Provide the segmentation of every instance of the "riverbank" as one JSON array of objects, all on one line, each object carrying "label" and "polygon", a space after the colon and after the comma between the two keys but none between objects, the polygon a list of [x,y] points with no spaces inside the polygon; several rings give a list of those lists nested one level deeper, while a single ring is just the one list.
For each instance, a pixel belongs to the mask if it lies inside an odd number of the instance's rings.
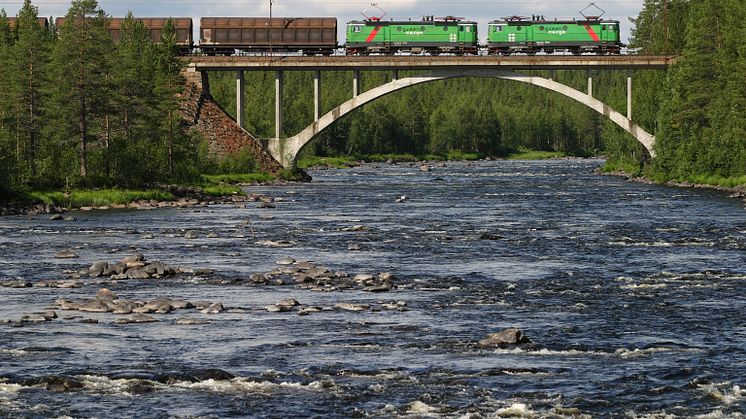
[{"label": "riverbank", "polygon": [[596,171],[599,175],[622,177],[629,181],[644,184],[659,185],[682,188],[707,189],[729,193],[731,198],[742,199],[746,204],[746,176],[726,178],[722,177],[701,175],[692,177],[688,179],[677,179],[669,180],[652,178],[645,175],[637,168],[620,165],[605,165]]},{"label": "riverbank", "polygon": [[201,183],[193,185],[159,185],[146,189],[101,188],[85,189],[75,189],[63,191],[29,191],[21,192],[7,203],[0,205],[0,216],[28,214],[60,214],[73,210],[146,209],[173,207],[191,207],[243,202],[252,202],[262,200],[262,197],[244,194],[241,185],[284,184],[291,180],[264,173],[245,174],[203,175]]},{"label": "riverbank", "polygon": [[450,152],[443,154],[435,154],[417,155],[405,153],[401,154],[384,154],[322,157],[314,156],[300,158],[298,164],[299,169],[339,169],[359,166],[366,163],[404,163],[427,162],[462,161],[495,160],[545,160],[559,158],[578,157],[563,152],[528,150],[521,149],[503,156],[493,156],[477,153]]}]

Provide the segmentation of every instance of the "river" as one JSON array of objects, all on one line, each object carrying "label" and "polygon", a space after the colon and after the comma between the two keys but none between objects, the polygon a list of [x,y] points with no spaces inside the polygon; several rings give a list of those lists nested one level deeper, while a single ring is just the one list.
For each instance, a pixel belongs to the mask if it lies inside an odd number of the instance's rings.
[{"label": "river", "polygon": [[[430,172],[420,172],[419,166],[385,165],[312,172],[313,183],[245,188],[277,198],[271,206],[254,203],[183,209],[72,212],[76,221],[51,221],[47,215],[0,218],[0,282],[27,281],[34,287],[0,289],[0,330],[0,416],[19,417],[511,417],[743,417],[746,407],[746,218],[743,203],[718,192],[644,185],[592,174],[602,162],[595,160],[555,160],[538,162],[500,161],[435,165]],[[222,303],[226,310],[216,315],[186,309],[166,314],[150,314],[158,323],[116,324],[122,315],[61,310],[55,300],[90,300],[103,287],[124,299],[148,301],[158,297]],[[353,274],[393,273],[395,287],[387,292],[365,292],[361,288],[329,289],[250,281],[251,275],[280,268],[283,257]],[[198,276],[188,272],[160,279],[112,280],[81,275],[75,288],[39,287],[40,283],[66,282],[96,261],[115,262],[135,252],[173,266],[214,269],[214,275]],[[521,329],[532,342],[517,346],[485,347],[477,343],[487,335],[513,326]],[[58,317],[48,321],[17,323],[22,316],[53,309]],[[303,305],[286,312],[268,311],[266,306],[291,298]],[[57,259],[55,252],[71,248],[79,258]],[[361,311],[341,310],[339,303],[357,304]],[[174,320],[187,316],[196,324],[180,325]],[[49,383],[72,382],[64,392]],[[319,307],[300,317],[301,307]]]}]

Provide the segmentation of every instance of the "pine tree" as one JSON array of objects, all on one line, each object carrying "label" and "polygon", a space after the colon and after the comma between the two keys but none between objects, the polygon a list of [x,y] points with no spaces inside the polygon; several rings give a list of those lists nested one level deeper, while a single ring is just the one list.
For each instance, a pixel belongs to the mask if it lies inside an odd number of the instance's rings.
[{"label": "pine tree", "polygon": [[95,140],[95,127],[103,125],[97,123],[97,119],[102,118],[106,108],[107,97],[110,93],[109,84],[106,76],[109,72],[109,56],[114,49],[112,40],[107,31],[107,17],[104,11],[98,8],[96,0],[74,0],[59,30],[59,38],[53,52],[54,82],[53,101],[56,111],[57,127],[56,132],[59,142],[65,144],[77,144],[78,154],[79,176],[85,181],[89,175],[89,147]]},{"label": "pine tree", "polygon": [[685,178],[694,173],[707,173],[706,155],[711,146],[711,141],[713,133],[709,110],[720,91],[718,86],[717,51],[722,45],[722,12],[716,0],[702,0],[691,4],[688,20],[686,45],[676,65],[669,72],[667,96],[660,114],[660,132],[657,138],[658,158],[655,165],[665,173],[676,178]]},{"label": "pine tree", "polygon": [[37,182],[38,152],[41,140],[43,95],[42,91],[46,86],[47,72],[50,56],[48,32],[38,24],[38,11],[36,7],[31,5],[30,0],[25,0],[24,4],[19,13],[17,26],[18,38],[14,46],[15,67],[13,69],[13,80],[14,112],[17,125],[17,136],[22,153],[23,167],[29,173],[23,177],[24,183],[31,181]]},{"label": "pine tree", "polygon": [[15,155],[12,144],[10,126],[12,125],[9,111],[11,108],[12,101],[10,87],[10,82],[12,63],[11,49],[12,47],[12,40],[10,27],[5,10],[0,8],[0,200],[13,189],[13,181],[16,165]]},{"label": "pine tree", "polygon": [[[176,32],[172,20],[169,19],[164,27],[161,40],[157,50],[157,63],[155,81],[155,92],[157,100],[157,109],[159,118],[161,122],[160,127],[161,136],[164,140],[167,152],[167,160],[168,174],[171,178],[177,175],[176,165],[179,155],[186,160],[186,154],[190,147],[184,147],[187,138],[184,134],[183,121],[179,114],[179,105],[178,96],[184,87],[184,81],[181,75],[183,64],[178,57],[178,48],[176,44]],[[189,166],[188,160],[183,166]]]}]

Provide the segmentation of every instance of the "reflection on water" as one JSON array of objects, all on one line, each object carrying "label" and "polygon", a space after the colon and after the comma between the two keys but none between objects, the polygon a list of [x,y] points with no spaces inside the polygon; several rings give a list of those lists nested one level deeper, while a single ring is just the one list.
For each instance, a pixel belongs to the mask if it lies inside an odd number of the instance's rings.
[{"label": "reflection on water", "polygon": [[[78,213],[76,222],[50,221],[44,216],[0,219],[0,282],[64,280],[97,260],[116,261],[134,252],[181,267],[214,269],[214,276],[183,274],[173,278],[115,281],[82,275],[80,288],[1,288],[0,322],[54,309],[60,317],[42,323],[0,324],[0,416],[228,416],[448,417],[679,416],[736,417],[745,411],[746,365],[745,282],[746,219],[742,203],[714,192],[641,185],[591,174],[598,161],[452,163],[425,173],[417,167],[384,165],[313,173],[313,184],[249,188],[279,198],[272,209],[255,204],[189,209]],[[121,315],[60,310],[55,300],[87,301],[105,286],[122,299],[148,301],[161,297],[191,301],[221,302],[227,311],[209,315],[193,309],[152,315],[158,323],[115,324]],[[300,287],[291,281],[256,283],[250,275],[282,268],[274,262],[286,257],[354,275],[393,272],[397,288],[385,293],[364,292],[361,287],[325,293],[322,287]],[[533,342],[519,347],[483,348],[475,342],[506,327],[521,327]],[[297,310],[272,313],[265,308],[288,298],[315,309],[300,317]],[[56,251],[74,249],[78,259],[55,259]],[[339,303],[366,306],[360,311],[340,310]],[[185,231],[195,231],[197,239],[185,239]],[[177,324],[186,315],[196,324]]]}]

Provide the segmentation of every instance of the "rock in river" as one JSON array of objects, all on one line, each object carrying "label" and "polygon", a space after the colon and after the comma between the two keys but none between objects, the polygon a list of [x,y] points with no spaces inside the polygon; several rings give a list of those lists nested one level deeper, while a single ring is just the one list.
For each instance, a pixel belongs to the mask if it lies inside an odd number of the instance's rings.
[{"label": "rock in river", "polygon": [[88,274],[92,277],[98,277],[103,275],[109,271],[109,266],[108,262],[102,261],[98,261],[93,264],[88,270]]},{"label": "rock in river", "polygon": [[485,338],[479,341],[479,345],[485,347],[497,347],[527,343],[531,342],[522,331],[516,328],[511,328],[495,333],[491,333]]},{"label": "rock in river", "polygon": [[85,312],[99,312],[101,313],[113,311],[113,310],[106,302],[96,299],[90,300],[84,304],[80,305],[79,310]]},{"label": "rock in river", "polygon": [[67,259],[78,258],[78,256],[74,251],[70,250],[64,250],[57,252],[55,255],[56,258],[61,259]]},{"label": "rock in river", "polygon": [[135,314],[134,316],[127,318],[120,318],[116,320],[116,324],[129,324],[133,323],[137,324],[142,323],[147,323],[158,322],[158,320],[153,317],[147,315],[141,314]]}]

